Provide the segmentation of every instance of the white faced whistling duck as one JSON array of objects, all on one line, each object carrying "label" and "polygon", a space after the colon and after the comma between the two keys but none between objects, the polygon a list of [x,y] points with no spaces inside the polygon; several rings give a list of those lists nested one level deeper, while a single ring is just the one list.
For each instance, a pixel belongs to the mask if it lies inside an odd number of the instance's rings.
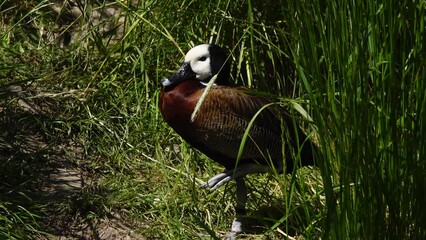
[{"label": "white faced whistling duck", "polygon": [[[313,165],[313,145],[302,131],[297,126],[295,129],[293,122],[286,113],[279,116],[269,107],[263,109],[255,119],[249,131],[249,135],[242,153],[237,163],[237,157],[242,139],[245,131],[252,119],[259,110],[271,101],[264,97],[249,94],[247,87],[231,85],[229,80],[230,70],[227,52],[217,45],[203,44],[193,48],[186,54],[184,62],[177,72],[168,78],[163,80],[159,106],[164,119],[184,140],[213,160],[225,167],[225,171],[213,177],[203,184],[203,188],[209,187],[212,191],[234,179],[237,185],[237,202],[236,209],[237,215],[242,216],[245,212],[245,205],[247,198],[247,190],[244,180],[246,174],[271,172],[272,168],[281,173],[284,168],[289,172],[293,171],[293,160],[287,156],[283,161],[283,149],[282,132],[282,126],[287,125],[285,134],[289,139],[283,142],[300,147],[301,161],[297,166]],[[195,118],[191,119],[195,107],[207,84],[216,75],[216,80],[203,101]],[[233,222],[231,232],[236,233],[242,232],[241,217],[236,217]]]}]

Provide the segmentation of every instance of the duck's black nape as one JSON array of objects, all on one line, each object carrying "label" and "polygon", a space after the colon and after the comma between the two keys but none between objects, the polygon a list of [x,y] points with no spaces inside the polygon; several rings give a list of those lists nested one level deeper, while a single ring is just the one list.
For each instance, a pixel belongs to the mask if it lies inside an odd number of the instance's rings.
[{"label": "duck's black nape", "polygon": [[209,47],[209,51],[211,55],[211,68],[213,76],[217,74],[218,74],[217,78],[215,83],[219,85],[230,85],[229,77],[230,75],[230,65],[228,56],[228,52],[222,48],[216,45],[210,45]]}]

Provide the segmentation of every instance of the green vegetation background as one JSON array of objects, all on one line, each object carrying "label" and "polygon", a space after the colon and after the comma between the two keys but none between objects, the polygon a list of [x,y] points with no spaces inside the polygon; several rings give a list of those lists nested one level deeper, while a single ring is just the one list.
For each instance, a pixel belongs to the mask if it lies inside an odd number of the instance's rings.
[{"label": "green vegetation background", "polygon": [[[96,227],[100,220],[120,214],[120,221],[147,238],[174,239],[192,239],[208,233],[214,236],[228,231],[233,215],[233,183],[214,194],[200,189],[198,184],[222,169],[183,142],[162,120],[157,107],[160,80],[169,75],[179,66],[185,52],[195,45],[208,42],[224,46],[232,53],[232,80],[271,94],[276,101],[295,106],[298,112],[306,112],[313,120],[301,123],[322,149],[317,168],[303,169],[291,175],[250,177],[249,210],[260,229],[249,237],[285,238],[285,233],[298,239],[426,239],[426,82],[426,39],[425,35],[426,5],[425,1],[199,1],[63,1],[27,1],[5,1],[1,2],[0,90],[0,239],[42,238],[56,234],[52,214],[61,219],[77,218],[91,223]],[[52,154],[69,156],[78,169],[94,182],[83,186],[79,193],[59,202],[42,189],[56,161]],[[35,142],[42,138],[45,145],[30,153],[16,141],[35,134]],[[56,146],[65,146],[64,150],[58,151]]]}]

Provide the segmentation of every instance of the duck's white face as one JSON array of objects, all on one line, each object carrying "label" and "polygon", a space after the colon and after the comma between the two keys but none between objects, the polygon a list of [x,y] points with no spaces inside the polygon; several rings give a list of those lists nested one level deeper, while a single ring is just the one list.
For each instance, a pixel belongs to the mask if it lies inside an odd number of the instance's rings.
[{"label": "duck's white face", "polygon": [[227,57],[227,52],[215,45],[203,44],[195,47],[188,51],[185,57],[184,63],[182,65],[173,75],[168,78],[166,78],[161,82],[162,86],[170,90],[179,83],[186,80],[197,80],[204,84],[208,82],[214,75],[219,74],[216,80],[216,84],[221,85],[227,85],[230,72],[229,65],[226,61]]},{"label": "duck's white face", "polygon": [[196,78],[201,81],[207,80],[208,79],[212,77],[211,58],[209,50],[209,44],[203,44],[197,46],[193,48],[189,51],[188,52],[185,57],[185,63],[189,63],[192,70],[196,75]]}]

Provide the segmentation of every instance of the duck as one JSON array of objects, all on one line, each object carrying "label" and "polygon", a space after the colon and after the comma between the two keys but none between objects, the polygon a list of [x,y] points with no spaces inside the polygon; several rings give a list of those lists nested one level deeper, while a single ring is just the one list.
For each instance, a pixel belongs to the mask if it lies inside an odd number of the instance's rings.
[{"label": "duck", "polygon": [[[187,52],[180,68],[169,77],[162,80],[159,101],[159,108],[163,118],[170,127],[188,143],[211,159],[224,167],[224,171],[208,179],[201,187],[208,188],[213,191],[234,179],[236,183],[236,204],[235,208],[236,216],[233,220],[230,233],[238,234],[244,231],[243,217],[246,213],[246,204],[248,191],[244,179],[246,175],[259,173],[290,172],[297,168],[314,164],[314,154],[315,146],[299,126],[295,126],[293,119],[290,114],[276,105],[268,98],[258,94],[248,87],[231,83],[230,78],[230,60],[228,52],[219,46],[212,44],[202,44],[192,48]],[[296,164],[287,151],[291,148],[297,149],[300,154],[300,160]],[[248,136],[241,144],[248,128]],[[213,80],[215,82],[209,87],[208,83]]]}]

